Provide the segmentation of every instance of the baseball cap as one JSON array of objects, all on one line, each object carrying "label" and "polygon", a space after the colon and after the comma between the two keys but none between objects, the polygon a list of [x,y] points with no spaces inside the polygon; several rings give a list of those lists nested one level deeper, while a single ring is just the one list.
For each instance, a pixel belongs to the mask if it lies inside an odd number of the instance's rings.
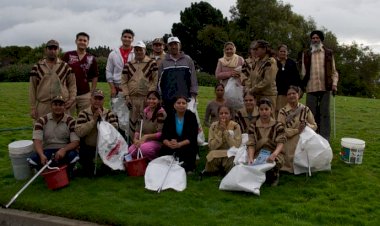
[{"label": "baseball cap", "polygon": [[104,94],[102,90],[98,89],[96,89],[92,92],[92,96],[103,97],[104,99]]},{"label": "baseball cap", "polygon": [[53,40],[49,40],[46,44],[47,47],[51,46],[55,46],[59,47],[59,45],[58,41],[51,39]]},{"label": "baseball cap", "polygon": [[133,46],[136,47],[146,48],[146,46],[144,42],[143,41],[139,41]]},{"label": "baseball cap", "polygon": [[153,44],[165,44],[162,38],[155,38],[152,43]]},{"label": "baseball cap", "polygon": [[169,37],[168,40],[168,44],[173,43],[171,42],[175,42],[180,43],[180,39],[179,41],[178,37]]},{"label": "baseball cap", "polygon": [[65,101],[62,96],[56,96],[54,97],[53,97],[51,101],[52,103],[55,102],[61,102],[65,103]]}]

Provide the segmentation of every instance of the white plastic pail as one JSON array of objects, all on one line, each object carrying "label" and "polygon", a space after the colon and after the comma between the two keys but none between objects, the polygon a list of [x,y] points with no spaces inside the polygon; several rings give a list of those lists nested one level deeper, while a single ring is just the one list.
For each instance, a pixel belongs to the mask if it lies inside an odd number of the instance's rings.
[{"label": "white plastic pail", "polygon": [[14,175],[17,180],[23,180],[29,178],[32,174],[31,168],[30,167],[27,161],[27,158],[30,157],[33,152],[33,141],[29,140],[19,140],[21,141],[16,141],[9,144],[8,146],[10,159],[11,159],[13,171]]},{"label": "white plastic pail", "polygon": [[365,147],[365,141],[359,139],[353,138],[342,138],[341,141],[342,148],[342,152],[340,153],[341,157],[341,158],[345,163],[352,164],[361,164],[363,159],[363,155]]}]

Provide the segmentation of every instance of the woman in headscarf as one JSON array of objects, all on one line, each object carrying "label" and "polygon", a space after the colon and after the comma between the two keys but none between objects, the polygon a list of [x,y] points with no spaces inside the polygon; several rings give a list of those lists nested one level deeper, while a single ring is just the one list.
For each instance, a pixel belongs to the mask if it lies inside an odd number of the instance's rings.
[{"label": "woman in headscarf", "polygon": [[233,77],[240,78],[240,75],[243,63],[244,63],[244,59],[240,56],[236,54],[236,48],[233,42],[226,42],[224,46],[224,56],[218,60],[217,69],[216,67],[215,75],[218,80],[225,86],[226,85],[229,78]]}]

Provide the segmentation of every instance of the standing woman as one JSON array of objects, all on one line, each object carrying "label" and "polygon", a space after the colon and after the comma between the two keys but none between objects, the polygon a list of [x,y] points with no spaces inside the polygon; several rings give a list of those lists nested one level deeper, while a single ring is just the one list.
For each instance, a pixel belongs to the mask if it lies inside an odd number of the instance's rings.
[{"label": "standing woman", "polygon": [[224,93],[224,86],[222,83],[218,83],[215,87],[215,96],[216,96],[215,100],[210,101],[207,105],[205,113],[204,125],[207,127],[211,127],[209,126],[214,122],[218,120],[218,111],[219,107],[225,104]]},{"label": "standing woman", "polygon": [[187,105],[188,99],[184,96],[180,96],[175,98],[174,109],[176,110],[173,112],[168,112],[168,115],[164,122],[161,139],[163,140],[163,145],[161,149],[161,155],[173,155],[175,152],[175,156],[178,157],[180,162],[184,162],[183,166],[187,172],[194,171],[195,167],[196,156],[198,152],[197,136],[198,132],[198,125],[196,117],[194,113],[187,109]]},{"label": "standing woman", "polygon": [[227,150],[233,146],[237,148],[241,145],[242,141],[242,137],[240,127],[237,123],[231,120],[231,110],[225,105],[223,105],[218,108],[219,119],[210,126],[208,140],[210,151],[206,157],[206,164],[204,172],[209,173],[213,173],[220,172],[224,174],[228,173],[234,165],[233,162],[235,157],[227,157]]},{"label": "standing woman", "polygon": [[234,77],[241,79],[240,78],[240,74],[244,60],[242,57],[236,54],[236,48],[233,42],[226,42],[224,46],[224,56],[218,60],[217,69],[216,67],[215,75],[218,81],[219,80],[224,86],[226,85],[229,78]]},{"label": "standing woman", "polygon": [[256,100],[253,94],[249,92],[245,91],[243,95],[244,103],[244,107],[238,110],[235,115],[235,122],[237,122],[240,126],[242,133],[248,133],[248,128],[250,124],[255,123],[259,116],[259,113],[258,108],[256,104]]},{"label": "standing woman", "polygon": [[[147,95],[146,101],[148,106],[143,110],[143,114],[142,119],[143,121],[141,130],[141,124],[138,125],[136,131],[134,135],[133,144],[129,148],[129,153],[132,153],[132,157],[136,158],[138,147],[140,149],[144,157],[146,157],[150,160],[152,160],[158,156],[158,153],[161,147],[161,141],[160,143],[161,134],[163,123],[166,117],[166,112],[161,106],[161,99],[159,93],[156,91],[150,91]],[[142,132],[140,136],[140,131]]]},{"label": "standing woman", "polygon": [[272,154],[267,158],[267,162],[275,162],[276,164],[272,169],[266,172],[266,181],[273,186],[277,186],[279,179],[279,170],[281,169],[284,162],[283,147],[286,141],[286,137],[284,127],[281,123],[277,122],[271,117],[273,109],[272,104],[270,100],[266,98],[262,98],[258,103],[259,111],[260,116],[256,122],[250,125],[248,133],[249,139],[247,144],[248,154],[248,163],[252,164],[254,160],[259,154],[262,149],[268,150]]},{"label": "standing woman", "polygon": [[276,115],[278,115],[279,110],[284,107],[287,103],[287,95],[288,89],[291,85],[300,87],[301,85],[300,75],[295,61],[288,58],[288,50],[287,45],[283,44],[278,47],[277,60],[278,71],[276,77],[277,92],[278,92],[277,96],[276,109]]},{"label": "standing woman", "polygon": [[251,42],[249,50],[249,56],[245,61],[242,67],[242,77],[243,75],[242,81],[242,85],[245,86],[245,83],[247,79],[248,79],[250,74],[253,70],[257,61],[256,52],[256,51],[254,48],[257,42],[256,40],[255,40]]},{"label": "standing woman", "polygon": [[294,86],[290,86],[287,92],[287,102],[286,106],[281,109],[278,116],[278,121],[284,125],[285,125],[285,130],[287,141],[284,146],[285,162],[281,170],[293,173],[293,162],[295,151],[300,135],[300,133],[304,130],[305,126],[309,126],[311,129],[316,130],[317,126],[312,113],[308,107],[300,103],[299,102],[299,95],[302,90],[298,87]]},{"label": "standing woman", "polygon": [[257,40],[256,44],[254,48],[257,57],[257,61],[255,65],[254,69],[249,75],[249,77],[245,83],[246,90],[252,92],[258,100],[264,97],[270,100],[272,104],[273,110],[273,115],[275,109],[277,96],[276,75],[278,70],[276,60],[272,56],[271,48],[269,47],[269,43],[263,40]]}]

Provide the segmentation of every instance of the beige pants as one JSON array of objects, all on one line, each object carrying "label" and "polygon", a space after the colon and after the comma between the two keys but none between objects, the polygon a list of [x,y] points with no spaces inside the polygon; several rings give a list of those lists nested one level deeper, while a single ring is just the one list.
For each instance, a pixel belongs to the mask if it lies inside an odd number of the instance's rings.
[{"label": "beige pants", "polygon": [[140,124],[140,119],[142,118],[143,112],[145,105],[145,101],[146,97],[144,96],[131,96],[130,98],[132,106],[129,117],[130,117],[129,122],[130,127],[129,134],[130,138],[132,138],[133,140],[134,134],[138,125],[139,122]]},{"label": "beige pants", "polygon": [[91,97],[91,92],[88,92],[88,93],[77,96],[75,102],[72,106],[70,110],[71,115],[74,116],[76,112],[77,116],[78,115],[80,111],[81,111],[87,108],[91,105],[90,101]]},{"label": "beige pants", "polygon": [[213,150],[209,152],[209,153],[206,157],[207,161],[205,167],[205,171],[211,173],[223,172],[227,174],[232,168],[234,165],[233,160],[234,162],[234,157],[227,157],[227,152],[224,150]]}]

